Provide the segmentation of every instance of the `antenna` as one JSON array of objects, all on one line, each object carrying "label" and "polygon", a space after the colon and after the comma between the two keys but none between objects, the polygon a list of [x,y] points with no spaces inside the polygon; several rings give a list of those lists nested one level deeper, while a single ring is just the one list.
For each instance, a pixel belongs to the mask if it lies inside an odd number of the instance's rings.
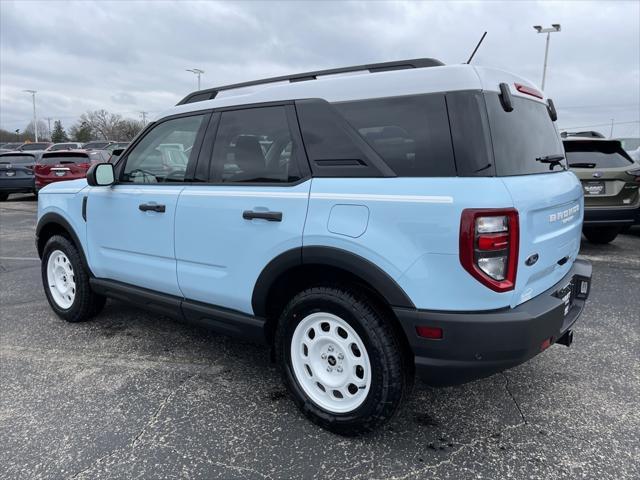
[{"label": "antenna", "polygon": [[484,39],[487,34],[487,31],[485,31],[482,36],[472,53],[467,62],[466,63],[466,64],[470,64],[470,63],[477,51]]}]

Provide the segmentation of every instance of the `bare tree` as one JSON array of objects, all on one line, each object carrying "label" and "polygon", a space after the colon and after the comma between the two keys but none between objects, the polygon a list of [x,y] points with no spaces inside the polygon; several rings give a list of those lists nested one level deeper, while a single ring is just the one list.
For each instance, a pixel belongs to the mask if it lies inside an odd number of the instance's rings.
[{"label": "bare tree", "polygon": [[145,127],[142,121],[131,119],[123,119],[119,124],[117,130],[117,136],[113,138],[122,141],[130,141]]},{"label": "bare tree", "polygon": [[80,124],[86,124],[91,130],[96,139],[109,140],[117,138],[118,127],[122,120],[120,115],[111,113],[103,109],[99,110],[89,111],[81,115],[79,121]]},{"label": "bare tree", "polygon": [[[43,120],[38,120],[38,136],[39,140],[46,140],[49,138],[47,125]],[[33,141],[35,140],[35,132],[33,120],[27,124],[24,130],[24,137]]]}]

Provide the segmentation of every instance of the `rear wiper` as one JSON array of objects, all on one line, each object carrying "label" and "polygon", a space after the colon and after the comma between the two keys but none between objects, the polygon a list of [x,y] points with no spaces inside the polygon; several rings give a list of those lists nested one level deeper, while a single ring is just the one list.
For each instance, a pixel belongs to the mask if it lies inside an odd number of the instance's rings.
[{"label": "rear wiper", "polygon": [[570,167],[581,168],[595,168],[597,164],[593,163],[570,163],[569,165]]},{"label": "rear wiper", "polygon": [[550,170],[554,170],[553,169],[555,165],[559,165],[564,168],[561,163],[561,161],[565,159],[564,155],[560,154],[553,154],[555,155],[550,155],[542,157],[537,157],[535,160],[539,162],[544,163],[550,164]]}]

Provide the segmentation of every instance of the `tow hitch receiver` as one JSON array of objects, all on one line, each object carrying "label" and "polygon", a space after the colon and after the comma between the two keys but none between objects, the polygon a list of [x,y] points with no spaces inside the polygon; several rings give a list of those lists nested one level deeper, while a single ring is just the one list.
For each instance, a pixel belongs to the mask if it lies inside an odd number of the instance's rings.
[{"label": "tow hitch receiver", "polygon": [[572,330],[568,330],[558,339],[556,343],[570,347],[573,341],[573,332]]}]

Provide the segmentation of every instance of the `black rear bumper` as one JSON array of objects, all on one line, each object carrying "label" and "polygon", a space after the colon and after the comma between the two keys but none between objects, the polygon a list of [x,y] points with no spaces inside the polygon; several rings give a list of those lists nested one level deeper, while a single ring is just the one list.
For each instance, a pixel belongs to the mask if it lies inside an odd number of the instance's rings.
[{"label": "black rear bumper", "polygon": [[640,208],[636,207],[622,207],[600,208],[593,208],[585,207],[584,218],[583,224],[586,226],[623,226],[632,225],[640,220]]},{"label": "black rear bumper", "polygon": [[[577,260],[568,274],[550,289],[517,307],[485,312],[446,312],[396,308],[394,310],[402,325],[414,353],[417,374],[430,384],[436,386],[455,385],[491,375],[525,362],[542,351],[547,340],[552,344],[558,342],[565,343],[571,334],[570,329],[582,312],[590,288],[592,268],[589,262]],[[438,340],[425,339],[416,334],[416,326],[440,327],[443,332],[443,338]],[[566,315],[564,302],[554,294],[573,279],[573,300]],[[580,293],[581,283],[586,281],[586,293]]]},{"label": "black rear bumper", "polygon": [[28,193],[35,192],[35,182],[33,177],[18,177],[9,179],[5,178],[0,178],[0,193]]}]

